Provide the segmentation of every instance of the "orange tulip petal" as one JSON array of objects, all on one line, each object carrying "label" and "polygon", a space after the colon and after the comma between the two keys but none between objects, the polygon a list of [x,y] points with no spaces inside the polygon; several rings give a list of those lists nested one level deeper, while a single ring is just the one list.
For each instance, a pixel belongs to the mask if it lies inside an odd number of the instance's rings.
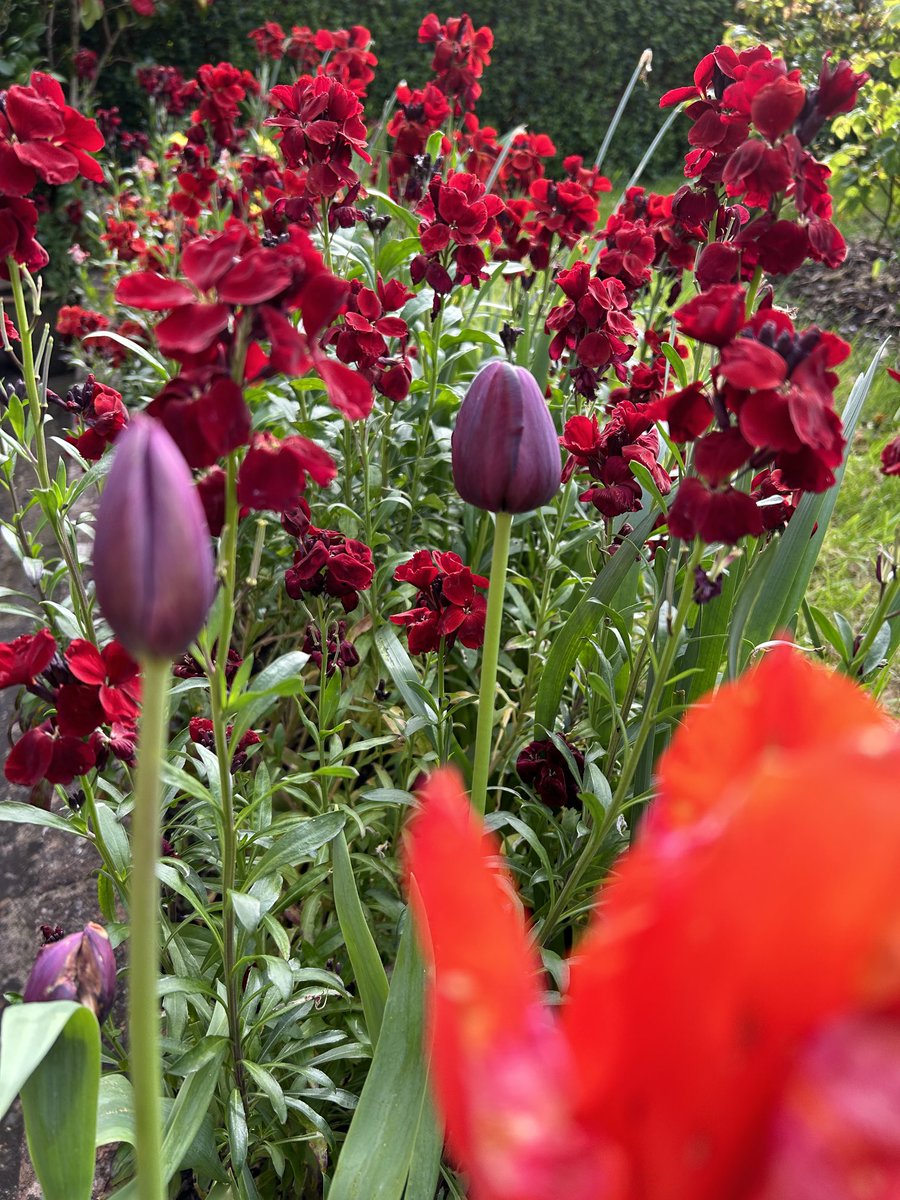
[{"label": "orange tulip petal", "polygon": [[649,815],[646,832],[688,824],[727,798],[765,759],[820,748],[824,753],[868,727],[884,727],[886,717],[869,695],[847,678],[822,668],[788,645],[775,647],[737,681],[722,686],[712,700],[692,706],[659,767],[658,777],[659,795]]}]

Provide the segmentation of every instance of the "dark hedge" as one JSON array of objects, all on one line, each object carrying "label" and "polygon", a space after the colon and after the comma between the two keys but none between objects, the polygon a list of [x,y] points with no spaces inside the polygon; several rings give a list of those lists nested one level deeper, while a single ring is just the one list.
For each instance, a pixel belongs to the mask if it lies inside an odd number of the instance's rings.
[{"label": "dark hedge", "polygon": [[[246,67],[257,61],[246,32],[267,19],[277,20],[287,29],[292,24],[337,28],[360,22],[372,30],[379,64],[368,107],[374,117],[398,80],[420,85],[427,77],[430,49],[417,43],[417,29],[425,13],[436,10],[442,19],[467,9],[476,24],[490,24],[495,36],[493,60],[484,77],[484,92],[477,111],[483,124],[494,124],[501,134],[518,122],[551,135],[561,153],[578,153],[593,158],[620,95],[643,49],[653,49],[653,74],[636,89],[608,155],[606,168],[627,171],[635,165],[662,121],[657,99],[667,88],[689,82],[697,60],[720,40],[725,23],[734,18],[734,0],[677,0],[664,6],[652,0],[475,0],[471,4],[433,8],[424,0],[308,0],[303,5],[274,0],[216,0],[204,14],[189,0],[174,0],[166,14],[127,33],[120,52],[134,63],[157,62],[193,69],[205,62],[227,59]],[[653,165],[656,172],[676,167],[683,149],[684,129],[668,138]],[[110,70],[103,90],[105,102],[122,104],[128,71],[120,65]]]}]

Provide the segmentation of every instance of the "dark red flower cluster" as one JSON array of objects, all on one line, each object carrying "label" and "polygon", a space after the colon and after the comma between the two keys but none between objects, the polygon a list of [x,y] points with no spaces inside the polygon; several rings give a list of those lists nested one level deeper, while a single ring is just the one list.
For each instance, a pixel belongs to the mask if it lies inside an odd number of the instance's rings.
[{"label": "dark red flower cluster", "polygon": [[8,278],[6,259],[10,257],[31,272],[46,266],[49,257],[36,239],[38,208],[29,196],[39,179],[51,185],[67,184],[79,176],[94,182],[103,182],[103,171],[91,154],[103,148],[104,140],[95,122],[67,104],[60,84],[48,75],[34,71],[29,85],[14,85],[0,95],[0,278]]},{"label": "dark red flower cluster", "polygon": [[251,30],[247,36],[254,44],[258,55],[263,59],[277,61],[284,57],[287,39],[287,35],[281,25],[274,21],[266,21],[262,25]]},{"label": "dark red flower cluster", "polygon": [[543,178],[545,173],[544,160],[554,157],[556,153],[556,147],[548,134],[523,132],[514,138],[507,156],[501,166],[498,177],[501,188],[507,193],[526,193],[537,180]]},{"label": "dark red flower cluster", "polygon": [[354,24],[349,30],[341,29],[332,31],[321,29],[315,35],[315,48],[325,59],[318,67],[318,73],[334,78],[361,100],[365,99],[368,86],[374,78],[374,69],[378,61],[371,49],[372,37],[370,30],[364,26]]},{"label": "dark red flower cluster", "polygon": [[[578,796],[580,784],[573,773],[569,761],[554,741],[548,738],[533,741],[523,749],[517,757],[516,770],[521,780],[535,792],[543,804],[552,809],[582,806]],[[579,772],[584,770],[584,754],[566,739],[562,738]]]},{"label": "dark red flower cluster", "polygon": [[370,588],[374,574],[374,567],[371,549],[360,541],[348,538],[336,531],[317,528],[310,523],[308,507],[304,506],[285,514],[282,525],[300,543],[294,555],[293,566],[285,574],[286,593],[297,601],[305,595],[327,595],[339,600],[345,612],[349,612],[358,606],[360,593]]},{"label": "dark red flower cluster", "polygon": [[487,25],[477,29],[467,13],[457,18],[449,18],[443,25],[435,13],[430,13],[424,19],[418,32],[419,42],[435,46],[431,67],[436,75],[436,84],[445,95],[453,100],[456,115],[473,108],[481,92],[479,80],[486,65],[490,64],[490,51],[493,45],[493,32]]},{"label": "dark red flower cluster", "polygon": [[429,137],[442,126],[450,114],[450,103],[443,91],[434,82],[428,82],[423,89],[412,89],[402,82],[396,89],[396,107],[386,130],[388,136],[395,139],[388,166],[391,195],[409,200],[418,200],[422,193],[422,180],[418,174],[412,174],[416,161],[424,155]]},{"label": "dark red flower cluster", "polygon": [[[203,677],[206,673],[201,663],[190,654],[186,653],[173,664],[173,675],[181,679],[187,679]],[[225,677],[227,683],[232,683],[243,661],[237,651],[233,649],[229,649],[226,660]],[[212,663],[215,665],[215,656]]]},{"label": "dark red flower cluster", "polygon": [[288,168],[306,168],[306,189],[315,197],[333,198],[342,187],[350,189],[359,183],[359,177],[351,164],[354,153],[367,163],[371,161],[366,151],[367,133],[359,97],[337,79],[321,76],[303,76],[293,85],[278,85],[272,89],[269,98],[277,112],[264,123],[279,129],[280,148]]},{"label": "dark red flower cluster", "polygon": [[661,494],[666,495],[672,488],[668,473],[658,463],[659,439],[648,405],[637,405],[625,400],[615,407],[601,430],[596,416],[575,415],[567,421],[560,443],[569,456],[563,470],[563,482],[569,479],[577,472],[587,472],[595,482],[579,497],[583,502],[590,503],[607,519],[641,509],[642,486],[631,469],[631,464],[638,464],[648,471]]},{"label": "dark red flower cluster", "polygon": [[33,635],[26,635],[0,646],[0,688],[20,686],[43,702],[43,712],[30,714],[30,723],[13,747],[3,768],[9,782],[32,788],[45,779],[50,784],[70,784],[74,778],[104,765],[110,754],[129,763],[133,762],[140,694],[139,666],[115,640],[99,651],[92,643],[76,638],[60,656],[54,636],[46,628]]},{"label": "dark red flower cluster", "polygon": [[96,381],[94,374],[89,374],[83,383],[73,386],[61,402],[67,411],[77,415],[81,428],[76,436],[69,435],[68,439],[86,460],[95,461],[101,457],[106,447],[114,442],[128,422],[128,414],[120,393],[108,385]]},{"label": "dark red flower cluster", "polygon": [[[347,623],[342,620],[328,625],[326,641],[325,662],[326,675],[331,676],[337,668],[343,673],[355,667],[360,661],[358,652],[352,642],[347,639],[346,634]],[[302,649],[304,653],[308,654],[312,662],[321,670],[323,659],[321,630],[315,623],[309,623],[306,629]]]},{"label": "dark red flower cluster", "polygon": [[[273,245],[260,243],[248,227],[233,219],[220,234],[192,239],[182,248],[181,269],[192,286],[150,270],[123,277],[116,290],[117,301],[138,309],[170,312],[153,330],[160,351],[184,364],[183,372],[168,383],[150,411],[160,417],[172,402],[203,402],[215,388],[214,398],[192,417],[178,409],[193,431],[188,439],[182,421],[164,421],[192,466],[203,467],[247,440],[250,419],[239,386],[232,381],[228,363],[236,322],[252,312],[252,339],[245,373],[251,378],[274,373],[301,375],[314,366],[325,382],[332,402],[353,420],[367,416],[373,400],[368,382],[343,364],[328,358],[321,347],[320,337],[341,306],[350,286],[330,273],[307,236],[295,228]],[[301,310],[303,333],[289,320],[289,314]],[[205,410],[215,407],[219,415],[214,418]]]},{"label": "dark red flower cluster", "polygon": [[[698,64],[692,86],[674,89],[662,97],[661,106],[689,101],[686,112],[692,124],[688,139],[694,148],[686,158],[685,175],[698,181],[703,191],[723,185],[728,196],[740,198],[747,207],[763,210],[737,237],[744,269],[758,265],[773,274],[789,274],[808,257],[835,267],[841,263],[846,251],[845,242],[830,220],[832,207],[827,185],[830,170],[806,149],[828,118],[851,109],[868,73],[855,74],[846,61],[831,69],[826,55],[817,87],[805,89],[798,70],[792,71],[763,44],[738,53],[728,46],[719,46]],[[798,219],[792,220],[776,215],[786,200],[792,201]]]},{"label": "dark red flower cluster", "polygon": [[237,498],[241,507],[258,510],[270,510],[283,513],[293,509],[300,503],[307,484],[307,473],[320,487],[327,487],[336,476],[336,466],[328,453],[311,440],[295,435],[280,439],[269,433],[253,434],[250,446],[239,468],[237,482]]},{"label": "dark red flower cluster", "polygon": [[394,575],[395,581],[412,584],[417,590],[412,609],[391,616],[391,622],[406,628],[410,653],[417,655],[439,650],[443,641],[449,649],[457,638],[468,648],[477,650],[483,643],[487,599],[475,589],[487,590],[488,580],[471,572],[456,553],[449,552],[418,550],[410,560],[396,569]]},{"label": "dark red flower cluster", "polygon": [[[648,409],[654,419],[669,421],[671,435],[679,441],[696,441],[693,462],[700,479],[684,479],[670,513],[670,530],[677,537],[690,538],[697,534],[709,541],[733,542],[746,533],[758,535],[771,526],[769,516],[754,501],[776,495],[791,497],[789,508],[796,504],[795,492],[821,492],[834,484],[834,470],[841,462],[844,444],[841,421],[834,407],[834,389],[839,379],[832,369],[847,358],[851,347],[836,335],[811,328],[796,332],[789,315],[775,308],[763,308],[745,321],[743,289],[737,285],[716,285],[675,313],[681,331],[699,341],[720,347],[720,360],[713,370],[713,396],[697,383],[654,402]],[[736,490],[729,482],[736,471],[772,466],[772,475],[754,480],[758,498]]]},{"label": "dark red flower cluster", "polygon": [[185,93],[186,83],[182,74],[176,66],[154,66],[138,67],[136,73],[138,85],[151,99],[163,106],[169,115],[181,115],[187,107],[189,99]]},{"label": "dark red flower cluster", "polygon": [[100,240],[106,244],[110,252],[115,254],[118,261],[124,263],[146,258],[148,250],[148,244],[140,234],[138,222],[131,220],[120,221],[111,216],[107,218],[104,232]]},{"label": "dark red flower cluster", "polygon": [[555,334],[549,346],[550,359],[559,361],[564,352],[568,353],[569,371],[576,389],[582,395],[593,398],[602,375],[611,367],[623,382],[627,378],[623,365],[633,352],[635,346],[622,339],[637,337],[637,331],[632,318],[625,284],[619,278],[604,278],[599,267],[593,275],[589,262],[579,261],[570,270],[560,272],[556,280],[566,298],[563,303],[551,309],[546,324],[546,332]]},{"label": "dark red flower cluster", "polygon": [[900,476],[900,434],[887,444],[882,451],[881,456],[881,473],[887,476],[891,476],[895,477]]},{"label": "dark red flower cluster", "polygon": [[[423,251],[410,262],[410,272],[413,283],[425,282],[435,291],[433,314],[440,310],[443,296],[449,294],[453,287],[470,284],[477,289],[485,278],[486,257],[481,243],[497,244],[501,237],[497,219],[504,206],[501,197],[486,192],[483,184],[472,174],[452,171],[446,180],[435,173],[417,210],[422,219],[418,229]],[[449,267],[456,271],[451,277]]]},{"label": "dark red flower cluster", "polygon": [[[188,731],[191,742],[203,746],[206,750],[215,751],[215,737],[212,719],[200,717],[194,717],[189,720]],[[246,766],[249,746],[261,744],[261,739],[259,733],[251,729],[243,734],[233,751],[230,769],[232,773],[241,770]],[[230,740],[234,726],[228,725],[226,729],[226,735]]]},{"label": "dark red flower cluster", "polygon": [[[350,292],[344,307],[342,323],[332,327],[323,339],[323,344],[334,344],[338,359],[343,363],[355,365],[357,369],[374,387],[378,393],[395,402],[401,401],[408,395],[412,373],[407,347],[409,331],[406,321],[398,316],[387,315],[399,311],[413,295],[399,280],[393,279],[385,283],[379,273],[375,290],[365,287],[358,279],[351,281]],[[388,340],[398,341],[395,352],[389,353]]]},{"label": "dark red flower cluster", "polygon": [[104,314],[76,305],[62,305],[58,311],[55,328],[58,335],[65,340],[82,340],[89,333],[107,329],[110,323],[108,318]]},{"label": "dark red flower cluster", "polygon": [[98,62],[98,56],[94,50],[83,48],[75,52],[72,58],[72,62],[77,78],[81,80],[91,80],[95,78]]},{"label": "dark red flower cluster", "polygon": [[251,72],[240,69],[228,62],[221,62],[215,66],[206,63],[198,69],[195,79],[186,84],[181,97],[187,102],[198,102],[191,119],[195,126],[207,125],[217,147],[228,148],[238,141],[237,122],[240,116],[240,106],[247,96],[259,94],[259,84]]}]

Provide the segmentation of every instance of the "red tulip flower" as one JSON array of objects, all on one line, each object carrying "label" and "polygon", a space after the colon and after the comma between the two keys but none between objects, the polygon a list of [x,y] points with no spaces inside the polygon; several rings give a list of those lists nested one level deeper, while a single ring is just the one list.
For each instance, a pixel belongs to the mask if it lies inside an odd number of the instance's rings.
[{"label": "red tulip flower", "polygon": [[896,1137],[897,1081],[900,1074],[900,977],[896,965],[896,933],[900,916],[900,811],[897,804],[900,732],[863,690],[781,646],[739,680],[690,712],[660,766],[657,797],[637,845],[623,857],[569,966],[569,988],[557,1017],[542,1003],[540,966],[510,879],[496,864],[500,845],[480,828],[452,769],[432,775],[410,829],[408,862],[413,906],[432,973],[428,989],[435,1084],[451,1154],[470,1176],[470,1200],[779,1200],[813,1197],[891,1197],[900,1194],[900,1143]]}]

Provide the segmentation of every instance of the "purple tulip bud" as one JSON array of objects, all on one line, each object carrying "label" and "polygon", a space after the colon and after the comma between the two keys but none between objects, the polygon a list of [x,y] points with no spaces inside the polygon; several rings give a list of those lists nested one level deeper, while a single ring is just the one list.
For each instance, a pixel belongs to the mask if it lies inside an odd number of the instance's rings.
[{"label": "purple tulip bud", "polygon": [[39,952],[22,995],[25,1002],[64,1000],[76,1001],[91,1009],[102,1024],[112,1007],[116,986],[116,963],[106,931],[98,924],[88,923],[82,931],[44,945]]},{"label": "purple tulip bud", "polygon": [[94,572],[98,601],[117,638],[138,658],[171,659],[185,652],[202,628],[214,596],[215,584],[210,534],[190,471],[176,444],[161,424],[151,418],[136,416],[117,442],[114,457],[99,506],[94,547]]},{"label": "purple tulip bud", "polygon": [[503,361],[495,361],[481,369],[470,386],[458,413],[452,439],[452,467],[455,486],[463,499],[476,507],[494,512],[520,513],[533,510],[549,502],[560,487],[561,463],[558,437],[547,405],[536,381],[528,370]]}]

